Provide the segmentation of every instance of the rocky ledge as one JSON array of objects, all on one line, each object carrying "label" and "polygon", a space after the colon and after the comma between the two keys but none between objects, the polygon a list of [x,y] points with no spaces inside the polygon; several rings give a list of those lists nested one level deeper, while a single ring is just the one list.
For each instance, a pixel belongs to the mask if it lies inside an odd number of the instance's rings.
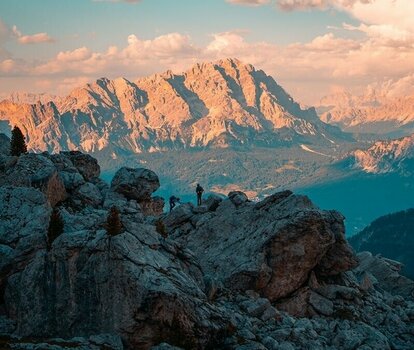
[{"label": "rocky ledge", "polygon": [[[412,349],[414,345],[414,282],[399,275],[400,264],[366,252],[355,255],[344,237],[343,217],[338,212],[320,210],[307,198],[288,191],[277,193],[260,202],[250,202],[242,192],[233,192],[226,198],[211,195],[197,208],[188,203],[180,205],[171,213],[162,213],[163,201],[150,195],[159,187],[158,176],[148,169],[119,169],[110,186],[99,179],[99,165],[92,157],[78,152],[56,154],[27,154],[16,158],[2,153],[0,162],[0,348],[21,349],[172,349]],[[59,208],[64,224],[64,232],[48,246],[47,233],[52,207]],[[121,234],[108,236],[105,226],[108,211],[113,205],[119,209],[122,226]]]}]

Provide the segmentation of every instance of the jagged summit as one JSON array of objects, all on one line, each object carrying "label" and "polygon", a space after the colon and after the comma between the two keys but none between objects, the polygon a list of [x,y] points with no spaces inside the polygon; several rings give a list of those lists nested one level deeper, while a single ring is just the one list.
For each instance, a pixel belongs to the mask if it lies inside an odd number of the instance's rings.
[{"label": "jagged summit", "polygon": [[[233,58],[213,62],[199,63],[179,75],[169,71],[132,81],[122,78],[113,80],[102,78],[73,90],[69,95],[56,101],[58,112],[50,110],[54,117],[45,119],[42,113],[32,110],[25,104],[1,102],[0,107],[0,118],[7,123],[19,126],[26,133],[30,149],[38,151],[45,150],[56,151],[74,148],[86,151],[99,151],[107,148],[135,153],[140,152],[186,148],[246,146],[255,145],[271,147],[282,144],[299,144],[303,143],[330,145],[346,137],[339,130],[320,121],[313,108],[303,110],[275,80],[264,72]],[[35,127],[35,121],[42,125],[41,129]]]}]

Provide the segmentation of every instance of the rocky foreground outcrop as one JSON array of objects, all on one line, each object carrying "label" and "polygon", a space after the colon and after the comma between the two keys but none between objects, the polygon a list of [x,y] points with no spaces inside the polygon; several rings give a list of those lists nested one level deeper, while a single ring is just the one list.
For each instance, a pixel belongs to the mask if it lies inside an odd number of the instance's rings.
[{"label": "rocky foreground outcrop", "polygon": [[[275,194],[258,203],[250,202],[242,192],[233,192],[225,199],[212,195],[199,208],[185,203],[166,215],[161,212],[161,199],[150,197],[160,181],[150,170],[121,169],[110,186],[99,180],[95,162],[83,155],[82,167],[66,153],[29,155],[16,159],[7,155],[2,156],[0,199],[0,348],[31,349],[174,349],[291,349],[412,349],[414,345],[414,323],[413,282],[400,277],[388,260],[365,253],[356,257],[344,238],[343,216],[334,211],[323,211],[314,206],[308,198],[287,191]],[[23,162],[25,158],[50,161],[56,172],[55,180],[63,183],[62,198],[59,202],[45,188],[27,180],[37,173],[37,161]],[[59,208],[64,224],[64,231],[48,248],[46,235],[52,206]],[[120,234],[109,237],[105,228],[107,212],[112,205],[119,208],[123,228]],[[26,172],[15,170],[18,163],[29,165]]]}]

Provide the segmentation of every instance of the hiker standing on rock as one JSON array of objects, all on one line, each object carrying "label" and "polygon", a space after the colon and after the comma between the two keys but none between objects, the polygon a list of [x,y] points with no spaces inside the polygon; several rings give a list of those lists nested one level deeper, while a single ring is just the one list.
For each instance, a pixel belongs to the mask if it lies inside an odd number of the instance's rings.
[{"label": "hiker standing on rock", "polygon": [[204,191],[203,187],[199,184],[198,183],[196,188],[197,200],[197,205],[200,206],[202,201],[202,195]]}]

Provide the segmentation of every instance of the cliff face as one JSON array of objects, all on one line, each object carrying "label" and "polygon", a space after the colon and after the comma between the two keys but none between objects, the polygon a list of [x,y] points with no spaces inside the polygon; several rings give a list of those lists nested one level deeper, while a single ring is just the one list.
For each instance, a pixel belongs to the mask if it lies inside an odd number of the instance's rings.
[{"label": "cliff face", "polygon": [[113,80],[103,78],[72,91],[68,96],[45,103],[39,101],[34,104],[21,103],[5,100],[0,103],[0,120],[7,124],[19,126],[27,137],[30,149],[37,151],[57,151],[75,149],[88,152],[106,150],[114,151],[114,157],[122,151],[131,153],[195,147],[221,147],[254,145],[269,146],[304,142],[330,146],[334,141],[346,138],[338,129],[320,121],[313,108],[304,110],[267,74],[235,59],[228,59],[212,63],[197,64],[189,70],[181,74],[169,72],[158,74],[132,82],[122,78]]},{"label": "cliff face", "polygon": [[[230,348],[278,349],[354,349],[357,345],[369,349],[410,348],[414,345],[412,337],[414,315],[413,282],[400,276],[394,271],[391,277],[399,281],[399,288],[388,288],[394,284],[389,278],[392,265],[389,261],[367,254],[356,257],[344,238],[343,217],[337,212],[319,210],[307,197],[295,195],[288,191],[275,194],[260,202],[250,202],[242,192],[231,192],[228,197],[209,196],[198,208],[186,202],[167,214],[161,212],[163,201],[150,195],[160,186],[157,175],[146,169],[121,168],[109,185],[98,179],[99,168],[94,158],[78,152],[56,154],[24,155],[18,159],[2,154],[0,168],[0,326],[1,342],[21,348],[33,346],[34,342],[59,349],[69,345],[76,349],[97,348],[128,349],[169,349],[167,343],[186,349]],[[64,224],[64,232],[47,248],[47,230],[52,206],[59,208]],[[107,212],[113,205],[119,209],[122,226],[121,234],[109,238],[105,228]],[[28,164],[25,172],[14,172],[18,164]],[[63,184],[58,191],[47,191],[55,183]]]}]

